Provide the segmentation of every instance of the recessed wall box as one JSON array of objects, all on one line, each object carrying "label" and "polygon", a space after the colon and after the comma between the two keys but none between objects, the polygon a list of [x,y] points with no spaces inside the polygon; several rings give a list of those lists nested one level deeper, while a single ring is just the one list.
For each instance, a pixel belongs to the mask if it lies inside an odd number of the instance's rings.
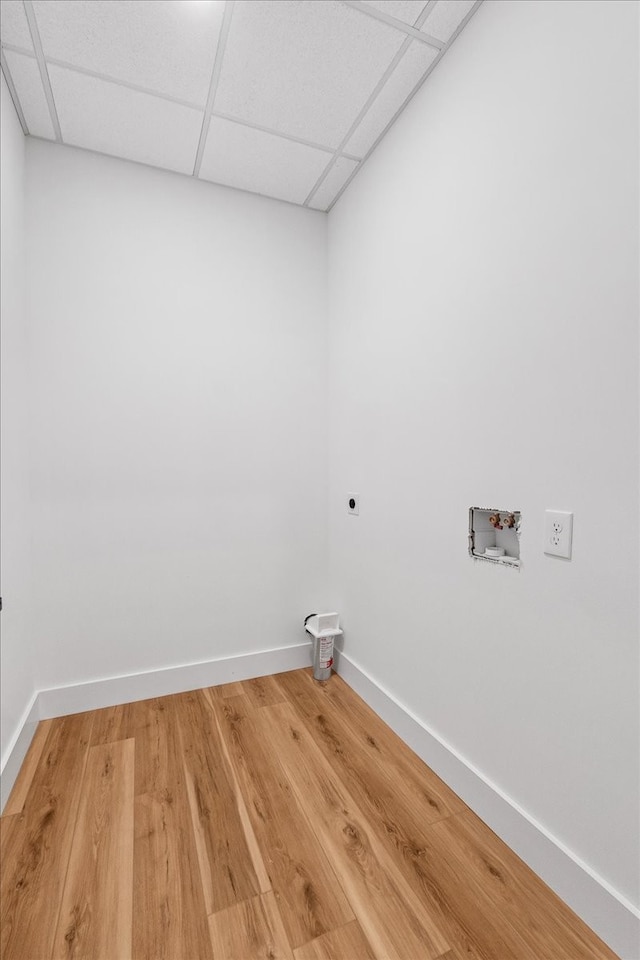
[{"label": "recessed wall box", "polygon": [[471,507],[469,511],[469,552],[472,557],[507,566],[520,567],[520,540],[521,512],[516,510]]}]

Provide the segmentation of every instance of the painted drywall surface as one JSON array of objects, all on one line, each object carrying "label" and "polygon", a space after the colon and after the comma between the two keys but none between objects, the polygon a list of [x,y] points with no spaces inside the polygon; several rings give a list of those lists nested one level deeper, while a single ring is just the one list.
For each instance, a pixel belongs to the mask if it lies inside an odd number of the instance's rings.
[{"label": "painted drywall surface", "polygon": [[29,141],[27,148],[28,314],[32,343],[35,630],[37,686],[41,688],[272,648],[301,641],[303,615],[326,601],[326,218],[321,214],[163,172],[43,142]]},{"label": "painted drywall surface", "polygon": [[[624,2],[486,2],[329,215],[330,341],[330,563],[332,591],[351,657],[624,896],[638,903],[638,226],[638,4]],[[467,557],[468,508],[473,505],[522,510],[520,573]],[[543,555],[544,508],[574,510],[574,553],[570,563]],[[360,517],[347,516],[348,491],[360,492]]]},{"label": "painted drywall surface", "polygon": [[24,286],[24,210],[25,140],[3,75],[1,81],[0,179],[1,183],[0,210],[1,372],[1,492],[0,517],[2,530],[1,555],[3,610],[0,616],[0,723],[2,764],[34,691],[29,638],[29,618],[31,574],[29,528],[29,430],[28,349],[25,319]]}]

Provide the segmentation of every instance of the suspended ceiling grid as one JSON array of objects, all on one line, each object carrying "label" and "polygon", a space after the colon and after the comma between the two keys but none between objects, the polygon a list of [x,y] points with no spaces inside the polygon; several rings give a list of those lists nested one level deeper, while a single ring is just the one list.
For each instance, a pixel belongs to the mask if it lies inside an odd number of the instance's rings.
[{"label": "suspended ceiling grid", "polygon": [[479,0],[208,0],[0,0],[1,64],[25,134],[147,164],[324,211],[331,208],[378,142],[478,8]]}]

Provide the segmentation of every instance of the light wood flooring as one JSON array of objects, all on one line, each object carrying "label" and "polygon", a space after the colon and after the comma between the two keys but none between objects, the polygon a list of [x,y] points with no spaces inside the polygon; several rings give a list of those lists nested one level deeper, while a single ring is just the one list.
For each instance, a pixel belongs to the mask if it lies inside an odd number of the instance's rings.
[{"label": "light wood flooring", "polygon": [[336,675],[322,686],[303,670],[41,722],[1,821],[1,960],[47,960],[60,957],[95,960],[443,960],[613,960],[614,955]]}]

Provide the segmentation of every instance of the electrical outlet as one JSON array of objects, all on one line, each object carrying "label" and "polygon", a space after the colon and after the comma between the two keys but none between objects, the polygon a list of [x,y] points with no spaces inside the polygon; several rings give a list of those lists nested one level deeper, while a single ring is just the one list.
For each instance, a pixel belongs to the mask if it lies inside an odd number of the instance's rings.
[{"label": "electrical outlet", "polygon": [[348,513],[354,515],[359,515],[359,507],[360,497],[358,493],[349,493],[347,496],[347,505]]},{"label": "electrical outlet", "polygon": [[570,559],[572,550],[572,528],[573,516],[572,512],[546,510],[545,517],[544,552],[549,555]]}]

